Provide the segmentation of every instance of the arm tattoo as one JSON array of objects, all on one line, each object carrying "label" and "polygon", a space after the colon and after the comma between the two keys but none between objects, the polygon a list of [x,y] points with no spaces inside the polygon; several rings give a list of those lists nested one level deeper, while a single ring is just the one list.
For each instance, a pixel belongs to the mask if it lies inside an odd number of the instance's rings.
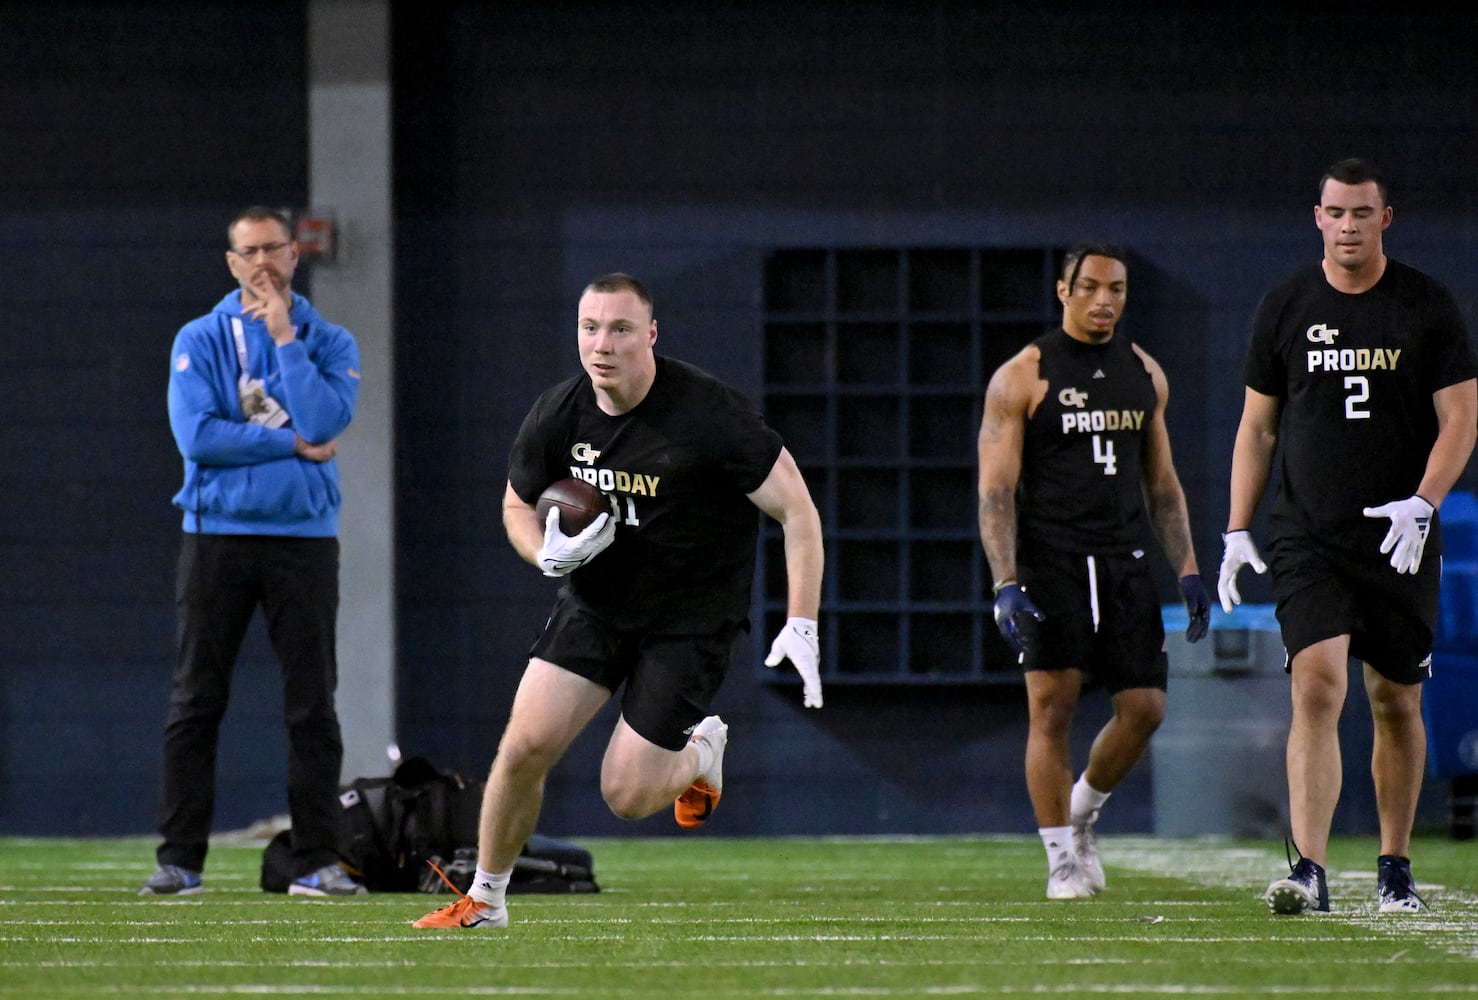
[{"label": "arm tattoo", "polygon": [[1187,561],[1194,561],[1187,507],[1183,493],[1179,488],[1170,488],[1154,493],[1146,494],[1153,530],[1162,547],[1169,562],[1178,574]]},{"label": "arm tattoo", "polygon": [[979,500],[978,512],[979,528],[983,546],[992,570],[997,579],[1014,575],[1016,571],[1016,516],[1015,493],[1013,489],[995,488],[987,491]]}]

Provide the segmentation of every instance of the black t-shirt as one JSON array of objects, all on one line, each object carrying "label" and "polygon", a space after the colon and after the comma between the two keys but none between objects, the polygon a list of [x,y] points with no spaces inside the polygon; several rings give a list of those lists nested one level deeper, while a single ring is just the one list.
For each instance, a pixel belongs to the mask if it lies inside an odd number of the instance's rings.
[{"label": "black t-shirt", "polygon": [[[1345,294],[1330,286],[1319,264],[1302,269],[1263,298],[1256,313],[1244,371],[1247,387],[1280,400],[1281,485],[1270,511],[1270,539],[1310,537],[1355,551],[1377,551],[1390,521],[1363,517],[1362,508],[1410,497],[1420,484],[1438,429],[1432,397],[1437,390],[1475,377],[1478,370],[1459,309],[1451,293],[1430,276],[1389,258],[1382,278],[1364,294]],[[1435,523],[1426,545],[1427,554],[1441,553],[1440,534]]]},{"label": "black t-shirt", "polygon": [[588,376],[581,374],[546,390],[527,415],[511,450],[509,479],[516,494],[532,505],[549,482],[568,477],[584,478],[618,499],[620,517],[615,540],[605,551],[566,578],[574,594],[618,628],[678,634],[705,633],[748,617],[760,513],[747,496],[763,484],[780,454],[783,442],[744,395],[690,364],[659,356],[655,381],[646,398],[628,413],[612,417],[599,409]]},{"label": "black t-shirt", "polygon": [[1141,459],[1145,432],[1158,401],[1151,376],[1121,330],[1103,344],[1086,344],[1058,329],[1034,341],[1041,353],[1039,373],[1048,386],[1045,397],[1026,422],[1018,500],[1018,545],[1024,558],[1040,548],[1084,554],[1129,552],[1143,544],[1145,523]]}]

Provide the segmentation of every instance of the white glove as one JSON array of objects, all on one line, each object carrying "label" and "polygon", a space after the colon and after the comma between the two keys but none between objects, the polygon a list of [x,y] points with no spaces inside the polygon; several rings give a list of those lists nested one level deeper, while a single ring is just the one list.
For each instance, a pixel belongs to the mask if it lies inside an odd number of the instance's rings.
[{"label": "white glove", "polygon": [[1234,606],[1240,604],[1242,600],[1236,581],[1239,570],[1245,565],[1251,565],[1258,574],[1265,573],[1267,568],[1251,538],[1250,531],[1243,529],[1225,533],[1223,537],[1225,546],[1218,584],[1218,593],[1224,613],[1231,614]]},{"label": "white glove", "polygon": [[1365,517],[1389,517],[1392,524],[1380,547],[1381,554],[1391,553],[1390,565],[1399,573],[1415,574],[1419,569],[1434,507],[1417,494],[1406,499],[1390,502],[1380,506],[1363,508]]},{"label": "white glove", "polygon": [[776,637],[764,662],[767,667],[775,667],[785,658],[789,657],[803,680],[803,703],[806,708],[821,708],[823,703],[822,688],[819,672],[819,648],[816,620],[791,616]]},{"label": "white glove", "polygon": [[544,541],[537,557],[538,565],[547,577],[561,577],[580,567],[604,550],[615,539],[616,521],[610,512],[601,514],[576,536],[566,536],[559,527],[560,512],[557,506],[549,510],[546,520]]}]

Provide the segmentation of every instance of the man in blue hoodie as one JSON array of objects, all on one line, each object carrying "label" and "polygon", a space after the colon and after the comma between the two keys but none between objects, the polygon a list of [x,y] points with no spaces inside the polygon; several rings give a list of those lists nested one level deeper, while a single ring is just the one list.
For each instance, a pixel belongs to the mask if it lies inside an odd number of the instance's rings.
[{"label": "man in blue hoodie", "polygon": [[177,572],[176,663],[165,731],[156,871],[139,891],[142,896],[199,893],[213,815],[219,727],[227,706],[234,664],[251,617],[261,608],[281,672],[289,749],[288,796],[297,877],[288,890],[295,895],[334,896],[366,892],[339,863],[336,853],[342,742],[335,708],[340,486],[334,458],[338,439],[352,420],[360,381],[358,346],[349,331],[326,321],[290,285],[300,256],[287,216],[260,205],[240,212],[228,225],[227,266],[239,285],[207,314],[182,326],[173,344],[167,402],[171,428],[184,461],[184,485],[172,500],[183,512],[183,533]]}]

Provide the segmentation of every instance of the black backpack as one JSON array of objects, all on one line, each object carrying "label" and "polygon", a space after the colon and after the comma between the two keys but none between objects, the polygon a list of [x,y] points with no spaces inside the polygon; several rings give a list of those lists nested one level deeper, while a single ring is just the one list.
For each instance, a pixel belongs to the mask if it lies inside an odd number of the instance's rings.
[{"label": "black backpack", "polygon": [[477,818],[482,789],[463,780],[457,773],[440,769],[421,756],[405,760],[389,778],[358,778],[341,791],[339,852],[344,861],[371,891],[394,892],[417,891],[424,873],[430,872],[427,859],[453,859],[456,849],[477,844]]},{"label": "black backpack", "polygon": [[[459,890],[466,893],[474,876],[482,784],[467,783],[457,773],[439,768],[422,756],[405,760],[390,778],[358,778],[342,789],[338,854],[351,873],[372,892],[451,892],[430,864],[435,864]],[[545,893],[598,892],[590,852],[576,845],[534,834],[516,860],[508,891]],[[263,858],[261,885],[267,891],[284,892],[293,878],[290,831],[282,831],[268,845]]]}]

